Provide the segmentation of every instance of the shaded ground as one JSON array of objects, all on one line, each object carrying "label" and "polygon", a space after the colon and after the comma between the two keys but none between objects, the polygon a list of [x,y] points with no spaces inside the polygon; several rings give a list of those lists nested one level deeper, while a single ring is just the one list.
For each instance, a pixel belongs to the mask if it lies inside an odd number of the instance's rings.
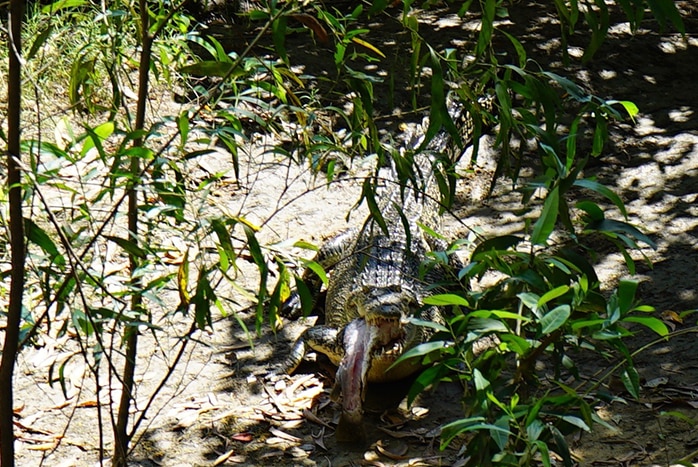
[{"label": "shaded ground", "polygon": [[[252,343],[233,319],[219,319],[211,336],[198,336],[206,345],[192,346],[186,364],[166,388],[133,457],[135,465],[458,465],[458,449],[439,450],[438,427],[460,415],[460,388],[444,384],[425,394],[411,409],[400,405],[400,397],[386,398],[406,389],[396,386],[372,387],[369,396],[368,448],[354,451],[336,445],[332,434],[338,411],[328,398],[333,369],[312,363],[272,387],[257,380],[270,363],[283,357],[290,342],[302,328],[304,323],[290,323],[275,337],[267,330]],[[642,30],[633,36],[619,23],[591,63],[582,67],[575,62],[565,69],[557,60],[559,55],[558,26],[522,7],[511,10],[510,21],[501,26],[513,30],[529,44],[531,58],[562,70],[602,97],[633,100],[642,112],[635,124],[625,123],[614,127],[611,146],[591,170],[623,197],[633,221],[651,235],[659,249],[644,252],[653,262],[652,269],[638,262],[642,299],[668,318],[666,312],[698,309],[698,288],[694,272],[698,263],[698,220],[695,203],[698,192],[698,93],[695,88],[698,65],[698,12],[686,1],[688,38]],[[698,462],[698,411],[698,357],[694,350],[695,334],[691,332],[648,347],[635,357],[643,382],[642,400],[598,406],[596,411],[617,430],[600,430],[570,439],[579,465],[667,465],[693,453],[689,461]],[[358,197],[360,186],[349,177],[327,189],[308,174],[265,153],[262,139],[248,153],[241,191],[224,191],[221,196],[233,211],[243,210],[252,221],[265,224],[262,234],[269,242],[302,239],[317,242],[346,226],[345,216]],[[51,343],[45,348],[23,353],[17,378],[17,402],[22,405],[21,434],[18,444],[19,465],[37,465],[43,453],[52,455],[43,465],[90,465],[96,463],[97,421],[88,396],[82,404],[66,406],[59,387],[49,387],[45,379],[51,353],[62,343]],[[460,188],[463,204],[456,213],[469,228],[478,227],[488,236],[522,230],[514,211],[519,202],[502,183],[493,199],[481,200],[479,188],[464,183]],[[463,47],[471,41],[468,31],[443,12],[437,17],[424,16],[425,25],[432,25],[437,44]],[[626,274],[620,255],[599,250],[599,275],[608,288]],[[307,46],[307,36],[290,37],[289,51],[302,50],[305,55],[292,58],[311,67],[325,64],[327,50]],[[153,359],[139,378],[144,390],[155,385],[159,357],[153,350]],[[591,359],[580,367],[583,375],[593,379],[606,365]],[[55,435],[69,422],[69,428],[57,452],[50,451],[52,437],[35,429]],[[91,390],[75,368],[74,395],[78,399]],[[683,323],[668,321],[677,331],[690,329],[697,320],[690,314]],[[585,44],[586,37],[582,33],[571,39],[572,56]],[[389,110],[407,96],[394,95],[380,105]],[[221,171],[229,156],[203,160]],[[607,390],[623,397],[622,385],[612,380]],[[632,343],[636,349],[654,337],[641,334]],[[376,44],[389,29],[373,26]],[[299,200],[279,210],[285,201],[301,195]],[[682,413],[685,419],[661,414],[672,411]],[[349,225],[361,218],[361,211],[353,213]],[[391,56],[399,57],[399,39]],[[239,315],[254,327],[251,316]],[[464,229],[452,220],[453,230]],[[245,296],[235,297],[244,306]],[[397,59],[395,69],[405,66]]]}]

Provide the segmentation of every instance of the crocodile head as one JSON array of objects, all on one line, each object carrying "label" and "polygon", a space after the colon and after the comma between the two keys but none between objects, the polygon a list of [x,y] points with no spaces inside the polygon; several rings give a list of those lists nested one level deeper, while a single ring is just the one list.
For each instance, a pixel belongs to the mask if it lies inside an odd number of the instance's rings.
[{"label": "crocodile head", "polygon": [[415,326],[409,323],[409,319],[420,307],[415,295],[398,286],[365,288],[352,294],[347,303],[347,307],[353,307],[351,315],[363,319],[374,334],[369,351],[371,363],[368,375],[368,381],[389,381],[403,378],[409,374],[399,370],[400,367],[386,371],[404,351],[422,341]]},{"label": "crocodile head", "polygon": [[344,353],[336,374],[336,383],[331,395],[333,399],[342,401],[343,412],[337,431],[337,439],[341,441],[355,441],[360,438],[364,396],[367,382],[390,381],[403,378],[414,372],[418,367],[415,362],[406,362],[394,368],[388,369],[406,349],[418,343],[416,327],[408,323],[407,319],[417,306],[416,300],[398,288],[374,288],[355,293],[347,303],[347,307],[356,307],[351,312],[351,316],[358,316],[344,327],[340,335]]}]

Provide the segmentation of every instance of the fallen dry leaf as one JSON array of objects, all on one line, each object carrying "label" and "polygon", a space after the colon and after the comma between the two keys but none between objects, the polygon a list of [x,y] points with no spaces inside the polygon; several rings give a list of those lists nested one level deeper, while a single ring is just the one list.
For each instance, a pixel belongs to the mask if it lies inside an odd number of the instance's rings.
[{"label": "fallen dry leaf", "polygon": [[254,438],[252,434],[248,432],[240,432],[242,433],[237,433],[231,436],[231,439],[236,441],[243,442],[248,443],[246,442],[251,442]]},{"label": "fallen dry leaf", "polygon": [[277,437],[293,442],[298,442],[298,443],[302,441],[302,439],[284,432],[281,430],[274,428],[270,428],[270,433],[271,433]]},{"label": "fallen dry leaf", "polygon": [[391,446],[391,442],[383,440],[379,440],[375,445],[376,450],[381,454],[385,456],[392,460],[404,460],[410,456],[405,457],[408,451],[408,445],[405,443],[399,442]]}]

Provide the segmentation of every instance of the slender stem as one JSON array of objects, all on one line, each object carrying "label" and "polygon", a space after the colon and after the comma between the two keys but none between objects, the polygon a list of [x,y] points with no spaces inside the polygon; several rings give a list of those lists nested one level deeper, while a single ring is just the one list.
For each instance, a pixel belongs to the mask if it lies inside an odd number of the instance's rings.
[{"label": "slender stem", "polygon": [[0,363],[0,437],[0,465],[7,467],[14,467],[13,398],[13,374],[18,348],[24,286],[25,251],[22,206],[21,174],[19,169],[21,128],[21,37],[24,0],[11,0],[9,14],[9,37],[8,42],[9,58],[8,81],[8,108],[7,112],[8,132],[7,169],[8,173],[11,261],[11,283],[4,344],[2,350],[2,359]]},{"label": "slender stem", "polygon": [[[131,437],[128,428],[128,421],[133,393],[139,333],[137,325],[127,325],[125,329],[126,336],[126,349],[124,367],[122,373],[122,391],[118,409],[115,431],[115,449],[113,463],[114,467],[125,467],[127,463],[128,448]],[[149,82],[149,74],[152,50],[153,37],[149,31],[149,23],[148,6],[146,0],[139,0],[141,31],[141,50],[139,68],[139,76],[138,99],[136,111],[135,130],[142,130],[145,126],[146,109],[148,100]],[[132,177],[127,190],[128,206],[127,218],[130,240],[138,243],[139,235],[138,198],[138,190],[141,171],[141,164],[139,156],[135,155],[131,158],[129,171]],[[143,298],[140,289],[140,280],[134,276],[139,266],[139,260],[136,255],[130,254],[130,270],[132,277],[131,311],[140,316],[143,312]],[[144,139],[140,137],[134,141],[134,147],[143,147]]]}]

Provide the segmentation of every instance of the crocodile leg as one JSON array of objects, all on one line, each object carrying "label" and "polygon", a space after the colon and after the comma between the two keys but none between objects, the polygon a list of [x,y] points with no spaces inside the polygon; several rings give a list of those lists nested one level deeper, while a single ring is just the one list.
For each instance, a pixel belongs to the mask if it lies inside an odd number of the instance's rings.
[{"label": "crocodile leg", "polygon": [[[321,266],[328,273],[334,266],[349,254],[358,232],[357,228],[352,228],[341,232],[324,242],[316,254],[313,260]],[[313,300],[313,310],[315,310],[320,300],[322,286],[322,282],[320,278],[313,270],[308,268],[304,272],[301,278],[308,287],[311,293]],[[282,316],[292,319],[298,319],[302,314],[302,307],[300,296],[295,290],[282,305],[280,312]]]},{"label": "crocodile leg", "polygon": [[338,365],[343,356],[344,350],[338,337],[339,331],[335,328],[330,326],[321,325],[311,327],[305,330],[296,341],[291,349],[290,354],[281,365],[282,372],[289,374],[297,369],[307,352],[312,350],[323,353],[329,357],[333,364]]}]

